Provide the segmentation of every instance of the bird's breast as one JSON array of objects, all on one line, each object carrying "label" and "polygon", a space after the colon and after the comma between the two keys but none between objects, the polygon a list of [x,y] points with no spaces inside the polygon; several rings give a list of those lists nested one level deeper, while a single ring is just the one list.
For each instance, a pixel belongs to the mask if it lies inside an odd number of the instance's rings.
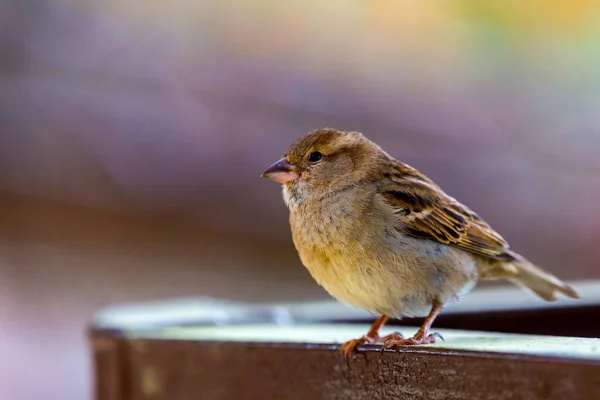
[{"label": "bird's breast", "polygon": [[305,206],[291,211],[290,220],[294,242],[302,262],[316,281],[332,295],[344,303],[376,313],[391,315],[405,314],[418,315],[425,311],[434,297],[445,301],[457,297],[461,290],[476,278],[472,257],[462,251],[431,241],[415,238],[402,234],[392,223],[393,214],[387,213],[375,203],[363,208],[340,204],[315,204],[311,210]]},{"label": "bird's breast", "polygon": [[383,219],[365,212],[365,208],[350,204],[344,204],[343,200],[334,203],[313,204],[310,209],[306,206],[291,211],[290,221],[294,242],[302,262],[316,281],[335,297],[348,304],[361,308],[374,309],[371,304],[375,298],[373,294],[374,288],[379,288],[385,292],[385,280],[387,273],[383,269],[385,264],[389,265],[393,256],[391,249],[386,241],[386,229]]}]

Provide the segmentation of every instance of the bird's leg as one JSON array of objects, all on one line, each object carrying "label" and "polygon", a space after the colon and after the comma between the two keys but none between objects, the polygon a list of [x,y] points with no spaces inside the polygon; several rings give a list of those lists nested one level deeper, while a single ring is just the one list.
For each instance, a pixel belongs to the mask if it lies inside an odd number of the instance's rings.
[{"label": "bird's leg", "polygon": [[360,338],[351,340],[346,342],[342,345],[340,350],[343,356],[347,359],[352,353],[358,345],[366,343],[374,343],[384,340],[379,335],[379,331],[382,326],[386,323],[389,318],[383,314],[380,318],[375,321],[367,333]]},{"label": "bird's leg", "polygon": [[436,298],[433,302],[431,311],[418,331],[412,338],[404,339],[393,334],[383,339],[385,349],[386,348],[394,348],[405,345],[415,345],[435,343],[437,337],[444,339],[438,333],[429,334],[429,331],[435,319],[442,309],[443,305]]}]

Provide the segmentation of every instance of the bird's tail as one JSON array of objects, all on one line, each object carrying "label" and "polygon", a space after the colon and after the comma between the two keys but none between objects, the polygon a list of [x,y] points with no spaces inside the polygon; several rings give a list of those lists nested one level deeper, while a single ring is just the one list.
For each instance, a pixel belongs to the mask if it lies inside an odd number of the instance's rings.
[{"label": "bird's tail", "polygon": [[510,252],[510,256],[514,259],[505,263],[500,269],[498,264],[488,272],[492,274],[484,274],[483,279],[495,279],[504,278],[524,288],[532,291],[537,295],[547,301],[556,301],[558,292],[571,298],[579,298],[580,296],[572,287],[553,275],[543,270],[516,253]]},{"label": "bird's tail", "polygon": [[542,298],[548,301],[553,301],[557,299],[557,293],[561,293],[566,296],[573,298],[579,298],[579,295],[574,288],[559,279],[555,276],[534,265],[527,261],[523,262],[520,261],[514,264],[517,270],[517,274],[510,280],[514,283],[529,289]]}]

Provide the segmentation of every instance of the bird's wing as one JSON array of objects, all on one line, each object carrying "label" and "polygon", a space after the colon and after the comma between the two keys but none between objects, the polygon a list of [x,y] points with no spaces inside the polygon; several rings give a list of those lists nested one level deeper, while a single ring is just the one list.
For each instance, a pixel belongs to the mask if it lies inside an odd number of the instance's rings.
[{"label": "bird's wing", "polygon": [[420,238],[434,240],[441,243],[455,246],[471,253],[495,259],[512,260],[513,256],[508,249],[508,243],[484,221],[476,214],[465,206],[446,194],[433,182],[413,168],[394,160],[392,168],[394,172],[386,175],[385,179],[379,187],[379,192],[395,210],[402,224],[402,228],[406,234]]}]

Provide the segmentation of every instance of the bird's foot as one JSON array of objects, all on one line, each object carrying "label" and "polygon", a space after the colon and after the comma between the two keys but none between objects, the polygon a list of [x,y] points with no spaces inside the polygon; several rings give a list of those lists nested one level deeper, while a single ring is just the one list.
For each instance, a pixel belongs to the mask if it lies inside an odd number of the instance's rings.
[{"label": "bird's foot", "polygon": [[385,337],[383,343],[383,347],[389,349],[396,349],[402,346],[418,345],[425,344],[432,344],[436,342],[436,338],[441,338],[439,339],[444,340],[442,336],[438,333],[427,334],[419,332],[411,338],[406,339],[399,335],[395,334],[389,335]]},{"label": "bird's foot", "polygon": [[378,342],[380,342],[384,339],[379,336],[373,336],[363,335],[362,337],[357,339],[353,339],[342,344],[340,351],[344,358],[348,359],[350,356],[356,349],[359,345],[368,343],[371,344]]}]

